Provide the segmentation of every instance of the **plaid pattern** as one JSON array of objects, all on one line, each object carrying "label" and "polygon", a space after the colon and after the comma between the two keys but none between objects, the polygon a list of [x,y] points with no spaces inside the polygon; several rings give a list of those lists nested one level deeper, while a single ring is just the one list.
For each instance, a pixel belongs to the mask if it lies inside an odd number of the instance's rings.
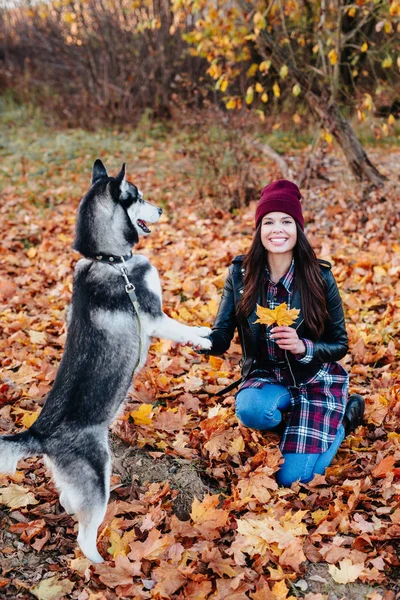
[{"label": "plaid pattern", "polygon": [[301,338],[306,348],[306,352],[304,356],[295,355],[298,361],[304,364],[311,362],[313,355],[314,345],[312,341],[305,338]]},{"label": "plaid pattern", "polygon": [[[338,429],[342,422],[348,395],[348,374],[339,363],[332,362],[323,364],[318,372],[310,379],[301,383],[295,388],[288,368],[271,366],[251,372],[252,377],[244,382],[240,389],[249,387],[260,388],[271,383],[285,386],[291,395],[291,406],[281,444],[282,453],[324,453],[335,439]],[[292,261],[290,268],[284,277],[276,284],[271,281],[267,269],[265,281],[266,305],[270,308],[274,308],[283,302],[287,302],[289,309],[294,287],[294,261]],[[265,335],[260,336],[260,357],[261,367],[263,355],[270,361],[280,361],[285,360],[285,353],[269,337],[267,328]],[[300,363],[308,363],[312,360],[314,343],[309,340],[303,339],[306,349],[306,355],[296,356]]]},{"label": "plaid pattern", "polygon": [[[286,301],[289,309],[293,293],[294,271],[294,260],[293,258],[291,264],[285,276],[280,279],[277,283],[271,282],[270,275],[268,268],[266,268],[264,281],[265,299],[265,306],[271,309],[275,308]],[[285,360],[285,354],[274,341],[270,337],[270,331],[273,326],[266,327],[260,341],[260,361],[264,355],[271,361],[280,361]]]}]

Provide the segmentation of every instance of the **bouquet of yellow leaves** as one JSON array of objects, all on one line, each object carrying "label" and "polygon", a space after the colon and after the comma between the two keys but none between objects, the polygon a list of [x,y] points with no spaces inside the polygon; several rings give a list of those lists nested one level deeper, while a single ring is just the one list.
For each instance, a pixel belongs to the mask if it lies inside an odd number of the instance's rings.
[{"label": "bouquet of yellow leaves", "polygon": [[265,308],[257,304],[256,313],[259,318],[255,323],[266,324],[264,325],[270,326],[276,324],[279,326],[289,326],[294,323],[296,319],[299,314],[300,310],[295,308],[289,310],[285,302],[275,308],[271,309]]}]

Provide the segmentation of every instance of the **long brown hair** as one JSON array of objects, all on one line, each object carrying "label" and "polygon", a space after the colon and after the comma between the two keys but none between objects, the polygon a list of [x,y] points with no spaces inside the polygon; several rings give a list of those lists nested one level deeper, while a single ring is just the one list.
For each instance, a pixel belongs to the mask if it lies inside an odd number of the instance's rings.
[{"label": "long brown hair", "polygon": [[[323,333],[326,319],[328,315],[325,296],[324,281],[322,277],[318,260],[307,238],[301,228],[296,221],[297,235],[297,241],[293,251],[295,266],[295,285],[299,292],[301,298],[302,310],[306,326],[315,340]],[[264,279],[265,268],[268,264],[267,253],[261,241],[261,223],[259,223],[254,235],[251,246],[243,261],[243,266],[245,270],[244,281],[244,293],[237,309],[236,315],[239,320],[245,320],[252,312],[258,300]]]}]

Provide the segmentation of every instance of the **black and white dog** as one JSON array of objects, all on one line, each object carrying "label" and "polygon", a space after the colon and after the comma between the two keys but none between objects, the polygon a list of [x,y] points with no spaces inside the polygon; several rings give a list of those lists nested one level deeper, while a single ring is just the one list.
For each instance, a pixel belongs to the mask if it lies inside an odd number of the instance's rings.
[{"label": "black and white dog", "polygon": [[206,338],[211,330],[206,327],[189,327],[170,318],[162,312],[161,289],[157,271],[143,255],[132,255],[131,249],[141,236],[150,233],[145,221],[154,223],[159,220],[162,210],[144,201],[141,192],[125,178],[125,164],[116,178],[110,177],[101,161],[96,159],[93,170],[91,187],[79,205],[74,246],[84,257],[76,263],[72,301],[67,319],[68,327],[65,349],[55,381],[37,421],[26,432],[0,437],[0,473],[13,473],[20,458],[44,453],[60,492],[60,502],[68,513],[75,514],[79,522],[78,542],[84,554],[95,563],[103,560],[96,547],[97,530],[104,517],[109,496],[110,458],[108,443],[108,428],[125,398],[133,376],[145,363],[150,341],[152,336],[189,343],[208,350],[212,343]]}]

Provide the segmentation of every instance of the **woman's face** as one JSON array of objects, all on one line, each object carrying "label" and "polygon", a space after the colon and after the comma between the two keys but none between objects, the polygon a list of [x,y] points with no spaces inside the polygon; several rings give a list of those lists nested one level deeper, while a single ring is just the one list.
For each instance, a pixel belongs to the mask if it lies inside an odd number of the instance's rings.
[{"label": "woman's face", "polygon": [[270,212],[262,218],[261,233],[261,240],[264,247],[267,251],[273,254],[281,254],[289,252],[292,252],[297,240],[297,230],[295,220],[290,216],[285,213],[279,212]]}]

